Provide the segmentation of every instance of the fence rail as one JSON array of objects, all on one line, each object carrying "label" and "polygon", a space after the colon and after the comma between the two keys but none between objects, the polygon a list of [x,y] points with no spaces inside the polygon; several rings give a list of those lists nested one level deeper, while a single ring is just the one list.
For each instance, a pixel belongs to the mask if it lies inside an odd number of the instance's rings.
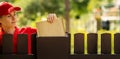
[{"label": "fence rail", "polygon": [[[2,40],[2,47],[0,47],[0,59],[107,59],[105,58],[114,59],[120,59],[120,33],[110,34],[112,33],[101,33],[103,34],[91,33],[86,34],[84,33],[75,33],[74,36],[74,41],[72,42],[71,39],[71,35],[69,34],[68,33],[66,37],[36,37],[36,34],[34,34],[31,36],[31,40],[32,54],[28,54],[28,42],[27,35],[25,34],[19,34],[17,38],[17,52],[18,53],[14,54],[13,47],[13,35],[9,34],[7,34],[3,35]],[[71,52],[71,48],[74,48],[74,54],[69,53]],[[71,46],[71,42],[73,43],[74,43],[74,47]]]}]

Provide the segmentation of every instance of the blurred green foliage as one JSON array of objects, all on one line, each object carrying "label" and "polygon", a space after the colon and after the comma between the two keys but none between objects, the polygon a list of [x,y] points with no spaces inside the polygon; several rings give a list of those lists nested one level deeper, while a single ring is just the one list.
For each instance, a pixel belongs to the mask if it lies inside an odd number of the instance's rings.
[{"label": "blurred green foliage", "polygon": [[72,0],[71,3],[71,10],[74,10],[76,13],[81,14],[89,12],[87,10],[88,2],[91,0]]},{"label": "blurred green foliage", "polygon": [[[65,0],[0,0],[0,2],[3,1],[11,2],[12,3],[16,6],[20,6],[22,8],[21,12],[17,13],[19,14],[18,17],[19,20],[18,23],[19,26],[24,26],[29,25],[35,22],[40,20],[41,18],[41,17],[45,16],[49,13],[55,13],[59,16],[62,16],[64,19],[64,15],[66,11],[65,10]],[[84,14],[86,14],[90,12],[95,8],[101,6],[103,4],[104,0],[69,0],[70,2],[69,7],[70,5],[70,19],[73,18],[77,18],[75,19],[81,18],[80,16]],[[108,0],[106,1],[110,2],[113,0]]]}]

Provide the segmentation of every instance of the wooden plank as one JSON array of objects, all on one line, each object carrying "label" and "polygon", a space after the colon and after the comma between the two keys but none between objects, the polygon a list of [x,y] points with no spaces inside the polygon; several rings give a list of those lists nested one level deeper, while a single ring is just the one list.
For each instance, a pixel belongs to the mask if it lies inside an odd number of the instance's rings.
[{"label": "wooden plank", "polygon": [[120,33],[116,33],[115,35],[114,33],[114,50],[115,54],[120,54]]},{"label": "wooden plank", "polygon": [[102,34],[101,35],[101,53],[104,54],[111,54],[111,34],[109,33],[104,33]]},{"label": "wooden plank", "polygon": [[20,34],[18,35],[17,48],[17,54],[28,54],[28,35],[26,34]]},{"label": "wooden plank", "polygon": [[90,33],[88,34],[87,35],[87,44],[88,50],[88,54],[97,54],[97,33]]},{"label": "wooden plank", "polygon": [[36,40],[37,42],[36,34],[37,33],[31,35],[32,39],[31,37],[32,43],[31,41],[32,51],[31,49],[32,53],[33,54],[34,54],[36,58],[34,59],[37,59],[36,55],[37,57],[37,45]]},{"label": "wooden plank", "polygon": [[38,38],[37,39],[37,59],[64,59],[68,58],[68,56],[70,53],[69,54],[70,50],[70,42],[69,37],[40,37]]},{"label": "wooden plank", "polygon": [[76,33],[74,36],[74,53],[77,54],[84,54],[84,34],[82,33]]},{"label": "wooden plank", "polygon": [[13,35],[11,34],[4,34],[2,38],[3,44],[3,46],[2,50],[3,54],[13,54],[14,53],[13,48]]},{"label": "wooden plank", "polygon": [[[2,53],[2,45],[0,45],[0,56]],[[1,41],[0,43],[2,43]]]}]

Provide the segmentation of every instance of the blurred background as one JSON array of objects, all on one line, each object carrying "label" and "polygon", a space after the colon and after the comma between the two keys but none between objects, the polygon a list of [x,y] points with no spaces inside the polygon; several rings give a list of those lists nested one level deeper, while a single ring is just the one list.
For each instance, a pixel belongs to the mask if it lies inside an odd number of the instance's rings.
[{"label": "blurred background", "polygon": [[47,19],[46,18],[49,13],[56,13],[59,18],[64,20],[65,21],[65,25],[64,23],[66,30],[67,28],[66,32],[74,32],[74,33],[78,32],[82,32],[95,33],[99,31],[111,31],[120,32],[120,0],[0,0],[0,2],[3,1],[7,1],[12,3],[16,6],[18,6],[22,8],[21,12],[18,12],[18,23],[19,27],[29,26],[33,27],[37,27],[35,25],[35,23],[40,21],[41,20]]}]

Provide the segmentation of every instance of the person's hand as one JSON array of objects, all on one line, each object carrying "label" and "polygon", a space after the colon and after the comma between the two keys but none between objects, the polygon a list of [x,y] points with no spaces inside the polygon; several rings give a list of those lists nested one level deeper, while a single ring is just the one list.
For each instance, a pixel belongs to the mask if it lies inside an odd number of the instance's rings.
[{"label": "person's hand", "polygon": [[55,22],[53,21],[57,19],[57,18],[56,14],[49,14],[47,17],[47,22],[51,23]]}]

